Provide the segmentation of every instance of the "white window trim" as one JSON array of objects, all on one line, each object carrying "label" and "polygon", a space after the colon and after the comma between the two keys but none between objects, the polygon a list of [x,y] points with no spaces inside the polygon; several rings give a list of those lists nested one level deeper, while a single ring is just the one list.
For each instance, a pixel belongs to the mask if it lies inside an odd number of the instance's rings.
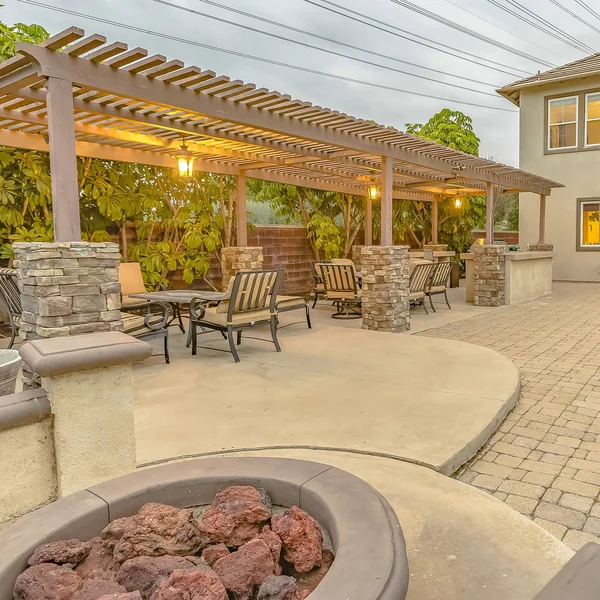
[{"label": "white window trim", "polygon": [[[573,96],[568,96],[557,98],[548,99],[547,112],[548,117],[547,118],[547,147],[548,151],[561,151],[567,149],[578,148],[579,142],[578,136],[579,128],[578,124],[579,116],[579,98],[578,94]],[[550,107],[551,103],[560,100],[568,100],[570,99],[575,99],[576,111],[575,121],[571,121],[562,123],[551,124],[550,114]],[[561,146],[554,148],[551,147],[551,126],[574,124],[576,125],[576,133],[575,144],[572,146]]]},{"label": "white window trim", "polygon": [[595,118],[591,119],[588,118],[588,96],[600,96],[600,92],[585,93],[585,147],[596,147],[600,146],[600,142],[593,144],[588,144],[588,125],[589,121],[600,121],[600,117]]},{"label": "white window trim", "polygon": [[579,244],[581,248],[600,248],[600,244],[584,244],[583,241],[584,212],[584,207],[591,204],[596,205],[600,204],[600,201],[592,201],[586,202],[580,202],[580,212],[581,210],[580,219]]}]

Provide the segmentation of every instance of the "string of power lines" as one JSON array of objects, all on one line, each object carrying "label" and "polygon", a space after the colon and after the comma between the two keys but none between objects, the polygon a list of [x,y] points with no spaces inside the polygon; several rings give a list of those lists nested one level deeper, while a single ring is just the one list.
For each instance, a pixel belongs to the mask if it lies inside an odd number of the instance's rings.
[{"label": "string of power lines", "polygon": [[[207,19],[240,29],[353,62],[400,74],[406,77],[469,92],[470,99],[474,94],[499,98],[493,91],[499,84],[422,64],[377,51],[274,20],[212,0],[196,0],[205,5],[283,30],[279,33],[227,18],[165,0],[146,0],[174,10],[190,13],[201,19]],[[338,74],[212,45],[157,31],[45,3],[38,0],[18,0],[22,3],[144,34],[305,73],[404,94],[506,112],[517,112],[512,109],[453,97],[447,97],[414,89],[408,89]],[[447,57],[478,66],[494,73],[517,78],[530,75],[531,71],[482,56],[483,52],[476,54],[396,26],[329,0],[299,0],[331,15],[341,23],[350,21],[428,49]],[[486,0],[489,5],[496,7],[520,22],[520,26],[530,26],[579,52],[590,54],[595,50],[575,36],[571,35],[516,0]],[[551,69],[555,64],[544,59],[494,39],[406,0],[388,0],[401,8],[519,58]],[[600,22],[600,15],[583,0],[571,0],[587,13],[584,18],[564,5],[568,0],[546,0],[599,34],[600,30],[591,23],[590,15]],[[452,0],[447,2],[479,19],[517,38],[556,56],[563,56],[552,50],[537,44]],[[292,38],[286,31],[324,42],[326,46]],[[485,87],[487,91],[436,77],[432,74]],[[391,62],[428,72],[424,74],[387,64]]]}]

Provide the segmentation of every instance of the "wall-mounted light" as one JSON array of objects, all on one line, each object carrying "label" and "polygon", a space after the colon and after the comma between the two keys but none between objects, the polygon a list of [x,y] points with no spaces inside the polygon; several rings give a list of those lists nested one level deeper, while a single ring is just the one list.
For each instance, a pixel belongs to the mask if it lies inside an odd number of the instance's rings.
[{"label": "wall-mounted light", "polygon": [[462,199],[458,197],[456,199],[455,197],[454,204],[455,208],[459,209],[460,208],[462,207]]},{"label": "wall-mounted light", "polygon": [[181,177],[191,177],[193,174],[193,167],[194,157],[193,153],[189,151],[185,142],[183,141],[181,149],[178,153],[172,156],[177,160],[177,166],[178,172]]}]

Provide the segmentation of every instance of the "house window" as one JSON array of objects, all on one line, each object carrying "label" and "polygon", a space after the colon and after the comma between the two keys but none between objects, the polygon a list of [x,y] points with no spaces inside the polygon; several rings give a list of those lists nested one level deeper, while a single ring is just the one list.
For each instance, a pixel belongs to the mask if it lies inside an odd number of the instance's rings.
[{"label": "house window", "polygon": [[548,100],[548,146],[549,150],[561,148],[575,148],[578,144],[577,128],[578,112],[578,96],[572,96],[570,97],[552,99]]},{"label": "house window", "polygon": [[600,93],[595,93],[591,94],[586,94],[586,146],[599,145],[600,143]]},{"label": "house window", "polygon": [[580,243],[581,247],[600,247],[600,202],[580,202],[581,217],[580,224],[581,224],[580,239]]}]

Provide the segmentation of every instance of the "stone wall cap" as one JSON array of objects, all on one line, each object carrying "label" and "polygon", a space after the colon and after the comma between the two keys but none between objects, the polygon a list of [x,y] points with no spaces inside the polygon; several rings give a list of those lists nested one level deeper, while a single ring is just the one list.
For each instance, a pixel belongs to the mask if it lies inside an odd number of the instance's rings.
[{"label": "stone wall cap", "polygon": [[115,331],[33,340],[23,345],[19,352],[24,361],[34,371],[42,376],[55,376],[75,372],[136,362],[144,360],[152,355],[152,347],[147,343],[120,332]]},{"label": "stone wall cap", "polygon": [[525,251],[521,252],[506,252],[506,260],[529,260],[544,259],[553,258],[555,255],[555,253],[550,251]]},{"label": "stone wall cap", "polygon": [[40,388],[4,396],[0,396],[0,431],[11,429],[21,426],[27,425],[44,419],[50,417],[51,413],[51,407],[45,390]]}]

